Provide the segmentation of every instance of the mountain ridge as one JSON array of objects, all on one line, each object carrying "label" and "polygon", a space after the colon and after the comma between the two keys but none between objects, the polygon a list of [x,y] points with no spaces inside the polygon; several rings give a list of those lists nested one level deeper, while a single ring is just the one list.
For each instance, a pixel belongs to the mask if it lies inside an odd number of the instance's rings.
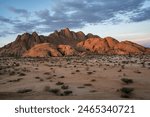
[{"label": "mountain ridge", "polygon": [[[89,33],[86,35],[81,31],[78,32],[70,31],[69,27],[58,31],[57,30],[47,36],[39,35],[35,32],[31,33],[33,34],[26,33],[17,36],[16,40],[8,44],[1,48],[0,49],[0,56],[9,56],[28,57],[43,57],[54,56],[69,56],[87,54],[91,53],[90,54],[94,53],[99,54],[146,54],[150,54],[150,48],[147,48],[133,42],[129,41],[123,41],[119,42],[116,38],[108,37],[102,38],[97,35],[92,35],[94,34]],[[34,53],[33,55],[31,54]]]}]

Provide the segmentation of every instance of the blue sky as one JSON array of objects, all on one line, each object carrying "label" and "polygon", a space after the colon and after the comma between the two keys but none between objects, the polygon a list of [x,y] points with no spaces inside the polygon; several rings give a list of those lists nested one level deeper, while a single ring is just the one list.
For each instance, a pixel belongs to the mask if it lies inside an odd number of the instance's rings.
[{"label": "blue sky", "polygon": [[0,47],[15,40],[16,36],[25,32],[33,33],[31,32],[35,31],[40,34],[47,35],[55,30],[59,30],[67,27],[75,31],[82,31],[87,34],[88,32],[99,35],[101,37],[112,36],[120,41],[124,40],[128,40],[136,42],[145,46],[150,46],[150,0],[0,0]]}]

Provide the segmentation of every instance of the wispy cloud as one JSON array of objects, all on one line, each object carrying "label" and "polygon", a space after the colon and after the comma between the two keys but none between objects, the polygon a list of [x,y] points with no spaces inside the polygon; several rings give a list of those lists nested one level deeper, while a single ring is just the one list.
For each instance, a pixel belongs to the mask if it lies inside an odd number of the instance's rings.
[{"label": "wispy cloud", "polygon": [[[17,21],[15,18],[8,18],[1,16],[0,17],[0,22],[7,23],[11,24],[12,26],[13,33],[26,32],[24,31],[29,32],[35,30],[37,30],[41,32],[49,32],[58,29],[66,27],[73,28],[81,28],[88,24],[107,23],[114,23],[123,22],[127,21],[124,19],[128,19],[128,21],[133,22],[138,22],[148,20],[150,20],[150,16],[149,14],[150,10],[150,6],[145,8],[143,6],[146,0],[125,0],[127,1],[119,0],[55,0],[55,5],[49,9],[45,9],[37,11],[31,12],[25,9],[20,9],[13,7],[9,7],[8,10],[20,16]],[[20,19],[23,17],[30,17],[30,19],[24,20]],[[120,17],[122,16],[123,18]]]},{"label": "wispy cloud", "polygon": [[0,17],[0,22],[3,23],[13,23],[13,21],[5,17],[1,16]]},{"label": "wispy cloud", "polygon": [[[43,25],[52,26],[52,28],[62,28],[63,26],[67,26],[71,28],[82,27],[86,25],[87,24],[106,23],[111,22],[111,23],[122,22],[124,21],[124,19],[117,16],[121,15],[125,17],[130,21],[134,22],[138,22],[141,18],[141,21],[148,20],[150,19],[149,14],[148,16],[149,9],[141,9],[146,0],[127,0],[123,2],[124,1],[116,0],[91,0],[81,0],[83,1],[75,0],[59,0],[51,10],[52,11],[46,10],[48,9],[41,11],[36,11],[35,15],[36,14],[42,21]],[[139,18],[138,14],[143,14]],[[127,16],[128,12],[132,13],[129,16],[128,14]]]},{"label": "wispy cloud", "polygon": [[14,13],[17,14],[21,15],[22,17],[26,17],[26,18],[30,16],[30,12],[26,11],[28,10],[23,9],[19,9],[11,6],[12,7],[8,7],[9,10]]},{"label": "wispy cloud", "polygon": [[131,17],[131,21],[134,22],[139,22],[147,20],[150,20],[150,6],[149,8],[143,9],[138,12],[133,16]]},{"label": "wispy cloud", "polygon": [[5,31],[0,31],[0,37],[5,37],[9,35],[16,34],[14,32],[3,30]]}]

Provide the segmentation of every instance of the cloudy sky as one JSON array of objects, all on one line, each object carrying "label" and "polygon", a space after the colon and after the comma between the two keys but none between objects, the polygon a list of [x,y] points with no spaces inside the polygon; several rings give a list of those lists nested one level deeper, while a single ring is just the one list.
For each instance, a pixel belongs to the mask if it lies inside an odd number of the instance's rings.
[{"label": "cloudy sky", "polygon": [[111,36],[119,40],[119,41],[126,40],[130,40],[141,44],[150,47],[150,0],[0,0],[0,47],[10,42],[15,40],[16,36],[25,32],[31,32],[35,31],[41,34],[47,35],[55,30],[59,30],[66,27],[70,28],[72,30],[77,31],[81,30],[85,33],[92,32],[90,33],[96,34],[102,37]]}]

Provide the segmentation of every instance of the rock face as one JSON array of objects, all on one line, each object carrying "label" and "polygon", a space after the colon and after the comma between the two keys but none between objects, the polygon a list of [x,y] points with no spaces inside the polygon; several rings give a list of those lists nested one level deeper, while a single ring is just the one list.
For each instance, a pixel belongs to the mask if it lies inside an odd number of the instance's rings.
[{"label": "rock face", "polygon": [[43,44],[38,44],[34,46],[29,50],[25,52],[22,56],[25,57],[52,57],[50,56],[54,57],[58,57],[63,55],[61,53],[57,51],[56,47],[48,43],[41,43]]},{"label": "rock face", "polygon": [[78,47],[82,47],[91,52],[93,52],[101,54],[144,54],[149,53],[149,49],[146,48],[142,46],[132,42],[128,41],[126,41],[120,42],[115,39],[111,37],[108,37],[103,39],[101,38],[91,38],[84,41],[79,42],[77,45]]},{"label": "rock face", "polygon": [[86,41],[83,41],[77,44],[77,46],[83,47],[84,48],[89,51],[94,52],[100,53],[103,52],[107,51],[109,49],[108,44],[107,42],[106,44],[106,41],[100,38],[89,38],[91,39],[87,39]]},{"label": "rock face", "polygon": [[2,48],[1,47],[0,56],[20,56],[29,49],[33,47],[33,46],[37,44],[42,43],[45,41],[46,41],[44,37],[42,36],[37,36],[39,35],[35,32],[31,33],[33,34],[25,33],[22,35],[18,35],[15,41],[7,45]]},{"label": "rock face", "polygon": [[56,31],[48,36],[39,35],[35,32],[31,33],[33,34],[25,33],[21,35],[18,35],[15,41],[5,46],[0,49],[0,56],[22,56],[24,53],[25,52],[32,48],[34,45],[44,43],[50,43],[56,46],[61,45],[59,44],[67,45],[71,45],[71,46],[76,44],[77,42],[82,41],[87,39],[87,36],[82,32],[81,31],[76,33],[76,32],[71,31],[67,28],[65,29],[63,29],[59,31]]},{"label": "rock face", "polygon": [[124,41],[119,43],[113,48],[116,49],[120,50],[124,52],[124,54],[130,54],[128,53],[133,54],[141,54],[145,52],[146,52],[146,48],[143,47],[139,45],[132,42],[126,41]]},{"label": "rock face", "polygon": [[76,52],[71,46],[67,45],[58,45],[58,47],[55,46],[49,43],[41,43],[43,44],[38,44],[34,46],[23,54],[22,57],[55,57],[68,56],[72,56],[76,54]]},{"label": "rock face", "polygon": [[108,44],[109,48],[113,49],[113,48],[120,42],[115,39],[111,37],[107,37],[105,38],[104,38]]},{"label": "rock face", "polygon": [[75,48],[74,50],[71,46],[67,45],[59,45],[57,49],[59,50],[59,53],[60,51],[62,55],[67,56],[71,56],[76,55],[77,51],[76,53]]},{"label": "rock face", "polygon": [[4,46],[5,47],[0,48],[0,56],[14,56],[33,57],[40,56],[38,57],[57,56],[65,56],[78,55],[82,55],[82,53],[86,54],[91,53],[104,54],[150,54],[150,49],[129,41],[124,41],[120,42],[115,39],[111,37],[102,38],[96,35],[94,35],[90,33],[86,35],[82,32],[81,31],[77,32],[71,31],[67,28],[59,31],[56,31],[48,36],[38,35],[35,31],[31,34],[27,33],[21,34],[23,35],[18,35],[15,41]]},{"label": "rock face", "polygon": [[71,31],[67,28],[65,29],[63,29],[59,31],[56,31],[48,36],[47,38],[47,42],[57,45],[63,44],[66,45],[75,45],[77,42],[82,41],[87,39],[86,35],[82,32],[81,31],[79,32],[75,32]]}]

